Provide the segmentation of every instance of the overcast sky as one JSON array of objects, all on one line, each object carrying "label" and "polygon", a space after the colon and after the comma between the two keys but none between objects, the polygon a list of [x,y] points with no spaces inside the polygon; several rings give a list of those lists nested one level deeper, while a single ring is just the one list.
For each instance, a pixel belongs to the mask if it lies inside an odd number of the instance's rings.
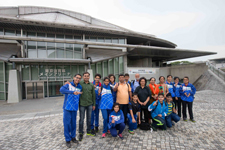
[{"label": "overcast sky", "polygon": [[1,6],[20,6],[27,5],[51,7],[59,8],[83,13],[102,20],[136,31],[155,35],[160,38],[168,40],[178,45],[177,48],[209,51],[213,51],[219,53],[216,55],[186,59],[190,61],[197,61],[225,57],[225,0],[190,0],[186,1],[178,0],[65,0],[61,1],[57,0],[52,1],[48,0],[40,0],[36,1],[26,0],[8,0],[1,4]]}]

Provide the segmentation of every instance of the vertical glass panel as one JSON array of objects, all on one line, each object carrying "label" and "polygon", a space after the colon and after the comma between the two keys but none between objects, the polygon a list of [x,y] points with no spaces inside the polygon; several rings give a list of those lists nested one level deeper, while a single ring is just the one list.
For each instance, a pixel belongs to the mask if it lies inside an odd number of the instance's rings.
[{"label": "vertical glass panel", "polygon": [[97,41],[97,37],[90,37],[90,41],[96,42]]},{"label": "vertical glass panel", "polygon": [[114,74],[119,74],[119,59],[118,58],[114,58],[115,72]]},{"label": "vertical glass panel", "polygon": [[64,67],[62,66],[58,66],[57,64],[56,69],[55,71],[54,69],[54,71],[56,75],[56,80],[63,80],[63,74],[65,71]]},{"label": "vertical glass panel", "polygon": [[35,37],[36,36],[36,32],[27,32],[27,36],[30,37]]},{"label": "vertical glass panel", "polygon": [[47,47],[47,52],[48,58],[55,58],[55,54],[56,56],[55,52],[55,48],[51,47]]},{"label": "vertical glass panel", "polygon": [[47,58],[46,46],[46,42],[37,42],[38,54],[38,58]]},{"label": "vertical glass panel", "polygon": [[113,38],[112,41],[112,43],[118,43],[118,39],[117,38]]},{"label": "vertical glass panel", "polygon": [[96,64],[91,64],[91,68],[93,72],[93,80],[96,73]]},{"label": "vertical glass panel", "polygon": [[85,72],[85,66],[83,65],[79,65],[79,73],[82,74]]},{"label": "vertical glass panel", "polygon": [[12,68],[12,64],[8,63],[6,63],[5,68],[5,81],[8,82],[9,76],[9,72]]},{"label": "vertical glass panel", "polygon": [[38,65],[31,65],[31,80],[38,80]]},{"label": "vertical glass panel", "polygon": [[47,90],[48,86],[47,88],[47,82],[44,82],[44,94],[46,98],[47,96]]},{"label": "vertical glass panel", "polygon": [[108,76],[108,62],[106,61],[103,62],[104,68],[103,69],[104,77]]},{"label": "vertical glass panel", "polygon": [[21,36],[21,31],[19,30],[16,31],[16,36]]},{"label": "vertical glass panel", "polygon": [[4,92],[4,83],[1,83],[0,81],[0,91],[3,92]]},{"label": "vertical glass panel", "polygon": [[56,43],[56,46],[57,58],[64,58],[64,43]]},{"label": "vertical glass panel", "polygon": [[114,74],[114,68],[113,59],[110,59],[109,62],[109,74]]},{"label": "vertical glass panel", "polygon": [[74,38],[74,40],[82,40],[82,36],[79,36],[75,35]]},{"label": "vertical glass panel", "polygon": [[0,35],[1,35],[5,34],[3,32],[3,28],[0,28]]},{"label": "vertical glass panel", "polygon": [[50,38],[55,38],[55,34],[47,34],[47,37]]},{"label": "vertical glass panel", "polygon": [[29,65],[22,65],[22,79],[25,80],[29,80]]},{"label": "vertical glass panel", "polygon": [[50,82],[48,83],[49,89],[49,97],[60,96],[62,95],[60,91],[59,93],[59,91],[61,87],[62,85],[63,87],[63,82],[61,81],[56,81],[54,82]]},{"label": "vertical glass panel", "polygon": [[65,44],[65,49],[66,47],[65,54],[66,58],[73,58],[73,44]]},{"label": "vertical glass panel", "polygon": [[124,73],[124,67],[123,56],[121,56],[120,58],[119,56],[119,61],[120,71],[118,72],[123,73]]},{"label": "vertical glass panel", "polygon": [[111,38],[105,38],[105,42],[108,43],[112,43],[112,42]]},{"label": "vertical glass panel", "polygon": [[4,92],[0,92],[0,100],[5,100],[5,96]]},{"label": "vertical glass panel", "polygon": [[74,58],[77,59],[82,59],[82,54],[80,53],[74,52]]},{"label": "vertical glass panel", "polygon": [[28,51],[28,58],[37,58],[37,51],[36,46],[36,42],[32,41],[28,41],[28,47],[27,45]]},{"label": "vertical glass panel", "polygon": [[82,52],[81,54],[83,46],[83,45],[78,44],[74,44],[74,58],[77,59],[81,59],[82,57]]},{"label": "vertical glass panel", "polygon": [[37,37],[45,37],[45,33],[37,33]]},{"label": "vertical glass panel", "polygon": [[47,66],[45,65],[39,65],[39,76],[40,80],[47,80],[48,72]]},{"label": "vertical glass panel", "polygon": [[4,65],[3,67],[4,63],[5,62],[0,62],[0,81],[4,81]]},{"label": "vertical glass panel", "polygon": [[78,73],[78,66],[74,65],[72,65],[71,68],[71,77],[72,77],[76,74]]},{"label": "vertical glass panel", "polygon": [[55,73],[56,75],[55,70],[56,70],[54,65],[52,66],[48,66],[48,78],[50,81],[54,81],[55,79]]},{"label": "vertical glass panel", "polygon": [[5,35],[8,35],[15,36],[15,30],[13,30],[5,29]]},{"label": "vertical glass panel", "polygon": [[98,37],[98,42],[104,42],[104,37]]},{"label": "vertical glass panel", "polygon": [[99,62],[97,64],[97,73],[102,74],[102,64],[103,63]]},{"label": "vertical glass panel", "polygon": [[125,39],[119,39],[119,44],[125,44]]},{"label": "vertical glass panel", "polygon": [[71,35],[65,35],[65,39],[73,39],[73,36]]},{"label": "vertical glass panel", "polygon": [[6,83],[5,86],[5,91],[8,92],[8,83]]},{"label": "vertical glass panel", "polygon": [[[70,65],[66,65],[65,67],[64,65],[64,70],[62,70],[62,72],[65,80],[67,77],[67,79],[71,79],[71,76]],[[72,75],[72,77],[73,77],[73,76]]]},{"label": "vertical glass panel", "polygon": [[89,39],[90,41],[89,36],[85,36],[85,41],[89,41]]},{"label": "vertical glass panel", "polygon": [[26,99],[26,89],[25,82],[22,82],[22,99]]},{"label": "vertical glass panel", "polygon": [[64,35],[62,34],[56,34],[56,38],[59,39],[64,39]]}]

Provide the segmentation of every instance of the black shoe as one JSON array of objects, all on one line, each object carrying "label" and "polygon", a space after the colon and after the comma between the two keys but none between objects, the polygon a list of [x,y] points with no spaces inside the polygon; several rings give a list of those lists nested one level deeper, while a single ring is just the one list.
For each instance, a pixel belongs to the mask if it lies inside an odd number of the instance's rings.
[{"label": "black shoe", "polygon": [[71,148],[71,144],[69,140],[67,143],[66,141],[66,146],[69,148]]},{"label": "black shoe", "polygon": [[93,129],[91,130],[88,132],[87,131],[87,135],[94,136],[96,136],[95,130]]},{"label": "black shoe", "polygon": [[98,133],[99,131],[98,127],[95,127],[95,132]]},{"label": "black shoe", "polygon": [[81,132],[79,135],[79,141],[82,141],[83,139],[83,134]]},{"label": "black shoe", "polygon": [[79,142],[75,139],[77,138],[72,138],[72,142],[77,143]]}]

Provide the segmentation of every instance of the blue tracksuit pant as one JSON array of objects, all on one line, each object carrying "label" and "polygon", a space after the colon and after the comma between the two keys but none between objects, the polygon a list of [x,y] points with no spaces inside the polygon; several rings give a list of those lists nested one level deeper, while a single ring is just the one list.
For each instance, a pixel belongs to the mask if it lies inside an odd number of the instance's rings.
[{"label": "blue tracksuit pant", "polygon": [[92,111],[91,120],[91,129],[94,129],[94,127],[99,127],[99,111],[98,104],[96,104],[95,109],[96,110]]},{"label": "blue tracksuit pant", "polygon": [[63,116],[64,132],[65,140],[67,141],[71,141],[71,139],[76,137],[76,121],[77,111],[69,111],[64,109],[63,112]]},{"label": "blue tracksuit pant", "polygon": [[[121,122],[123,123],[118,124],[114,127],[110,128],[110,132],[113,137],[117,137],[117,135],[122,133],[125,128],[125,123]],[[119,130],[118,134],[117,131],[117,130]]]},{"label": "blue tracksuit pant", "polygon": [[177,114],[173,113],[169,114],[171,115],[166,116],[166,119],[165,117],[167,127],[170,127],[168,128],[172,127],[172,120],[176,122],[177,122],[181,119],[180,118]]},{"label": "blue tracksuit pant", "polygon": [[111,112],[111,110],[107,109],[101,109],[102,114],[103,118],[103,133],[106,133],[108,129],[109,116]]},{"label": "blue tracksuit pant", "polygon": [[133,123],[132,121],[132,117],[128,112],[127,116],[128,120],[129,130],[132,131],[136,129],[137,129],[137,116],[138,115],[134,114],[134,117],[136,121],[136,123]]}]

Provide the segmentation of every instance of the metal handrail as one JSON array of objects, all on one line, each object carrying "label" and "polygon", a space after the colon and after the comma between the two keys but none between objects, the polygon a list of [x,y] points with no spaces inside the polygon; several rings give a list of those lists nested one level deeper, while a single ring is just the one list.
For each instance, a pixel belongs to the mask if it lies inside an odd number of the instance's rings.
[{"label": "metal handrail", "polygon": [[209,63],[207,63],[208,65],[208,69],[209,69],[216,75],[220,78],[225,82],[225,72],[221,71],[221,70],[216,68],[213,64]]}]

